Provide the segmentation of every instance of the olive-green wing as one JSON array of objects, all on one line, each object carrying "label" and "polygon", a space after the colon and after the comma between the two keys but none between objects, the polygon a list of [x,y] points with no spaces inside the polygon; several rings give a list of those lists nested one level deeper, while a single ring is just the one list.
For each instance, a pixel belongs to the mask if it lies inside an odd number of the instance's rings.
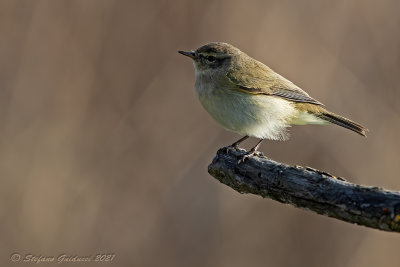
[{"label": "olive-green wing", "polygon": [[[252,62],[251,66],[243,66],[240,71],[233,69],[226,74],[229,80],[233,83],[235,87],[246,93],[253,94],[261,94],[282,97],[282,98],[296,102],[305,103],[309,103],[319,105],[323,105],[322,103],[310,97],[307,93],[291,82],[259,62]],[[243,72],[243,70],[250,70],[257,70],[252,72],[247,71]]]}]

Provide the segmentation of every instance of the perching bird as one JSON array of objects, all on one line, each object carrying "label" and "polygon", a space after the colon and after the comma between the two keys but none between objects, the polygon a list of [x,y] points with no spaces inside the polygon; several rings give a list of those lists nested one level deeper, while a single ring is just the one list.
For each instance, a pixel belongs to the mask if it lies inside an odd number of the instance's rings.
[{"label": "perching bird", "polygon": [[226,129],[245,136],[230,146],[236,147],[249,136],[261,139],[245,156],[244,159],[253,155],[257,150],[260,144],[264,139],[285,140],[289,137],[286,128],[291,125],[324,124],[333,123],[351,130],[365,137],[367,129],[359,124],[325,109],[322,103],[310,97],[306,92],[265,65],[249,56],[230,44],[217,42],[207,44],[194,51],[187,52],[179,51],[183,55],[190,57],[193,61],[196,75],[195,90],[202,105],[213,118]]}]

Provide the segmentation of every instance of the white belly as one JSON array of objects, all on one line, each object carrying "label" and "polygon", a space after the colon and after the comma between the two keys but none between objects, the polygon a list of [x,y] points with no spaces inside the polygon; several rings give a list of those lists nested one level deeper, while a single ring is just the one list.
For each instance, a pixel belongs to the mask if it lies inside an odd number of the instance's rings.
[{"label": "white belly", "polygon": [[196,87],[197,94],[202,105],[213,118],[226,129],[242,135],[247,135],[259,138],[278,140],[285,140],[288,136],[285,129],[289,126],[288,122],[297,112],[291,103],[281,98],[263,95],[252,95],[241,92],[235,92],[230,89],[219,89],[215,90],[211,88],[200,88]]}]

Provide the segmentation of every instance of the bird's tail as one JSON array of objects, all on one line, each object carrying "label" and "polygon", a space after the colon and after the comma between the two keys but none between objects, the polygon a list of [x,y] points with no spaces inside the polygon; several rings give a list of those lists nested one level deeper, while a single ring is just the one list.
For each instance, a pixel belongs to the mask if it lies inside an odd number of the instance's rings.
[{"label": "bird's tail", "polygon": [[329,122],[343,127],[353,131],[365,137],[366,137],[366,133],[368,130],[363,126],[357,123],[346,118],[328,111],[326,111],[318,114],[317,116],[322,119]]}]

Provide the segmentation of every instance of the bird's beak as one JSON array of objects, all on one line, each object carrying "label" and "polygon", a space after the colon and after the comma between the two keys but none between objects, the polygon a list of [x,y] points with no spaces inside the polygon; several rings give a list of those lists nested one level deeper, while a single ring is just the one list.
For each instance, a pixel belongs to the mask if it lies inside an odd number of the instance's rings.
[{"label": "bird's beak", "polygon": [[179,53],[186,56],[191,57],[189,58],[194,59],[195,57],[195,52],[193,51],[188,52],[184,51],[178,51],[178,53]]}]

